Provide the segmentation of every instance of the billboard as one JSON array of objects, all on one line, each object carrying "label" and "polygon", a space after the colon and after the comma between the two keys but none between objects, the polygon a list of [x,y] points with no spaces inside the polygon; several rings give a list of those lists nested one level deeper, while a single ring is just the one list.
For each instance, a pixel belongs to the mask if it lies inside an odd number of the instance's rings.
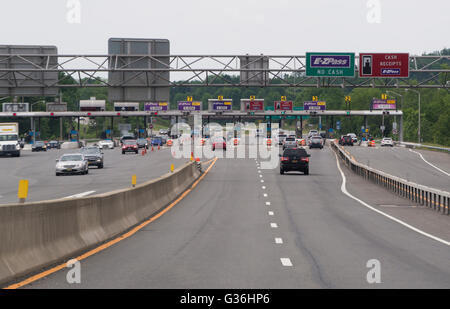
[{"label": "billboard", "polygon": [[326,102],[324,101],[308,101],[304,102],[304,110],[307,111],[325,111],[326,109]]},{"label": "billboard", "polygon": [[306,77],[354,77],[355,73],[355,53],[310,53],[306,53]]},{"label": "billboard", "polygon": [[155,102],[162,101],[169,101],[170,97],[170,74],[169,70],[158,71],[154,72],[150,71],[145,72],[138,70],[153,69],[169,69],[170,65],[170,42],[166,39],[145,39],[123,38],[110,38],[108,41],[108,51],[109,55],[118,55],[109,57],[109,67],[126,70],[129,71],[114,71],[108,73],[108,83],[115,87],[108,87],[108,97],[109,101],[130,102],[151,101]]},{"label": "billboard", "polygon": [[[58,51],[56,46],[32,45],[0,45],[0,68],[12,71],[0,74],[0,97],[5,96],[57,96],[59,89],[55,86],[58,82],[58,72],[43,72],[38,70],[41,68],[58,68]],[[21,70],[20,74],[13,70]]]},{"label": "billboard", "polygon": [[115,102],[114,105],[114,109],[116,112],[125,111],[139,111],[139,103],[135,102]]},{"label": "billboard", "polygon": [[390,99],[386,100],[382,99],[374,99],[372,100],[371,109],[374,110],[396,110],[396,100],[394,99]]},{"label": "billboard", "polygon": [[28,112],[29,110],[29,103],[3,103],[3,112]]},{"label": "billboard", "polygon": [[291,101],[276,101],[274,105],[274,109],[276,110],[287,111],[292,111],[293,109],[293,102]]},{"label": "billboard", "polygon": [[359,76],[362,77],[409,77],[409,53],[361,53],[359,57]]},{"label": "billboard", "polygon": [[201,111],[202,103],[203,102],[195,101],[179,101],[178,104],[178,110],[181,111]]},{"label": "billboard", "polygon": [[150,112],[168,111],[169,110],[169,106],[168,102],[146,102],[144,106],[144,110]]}]

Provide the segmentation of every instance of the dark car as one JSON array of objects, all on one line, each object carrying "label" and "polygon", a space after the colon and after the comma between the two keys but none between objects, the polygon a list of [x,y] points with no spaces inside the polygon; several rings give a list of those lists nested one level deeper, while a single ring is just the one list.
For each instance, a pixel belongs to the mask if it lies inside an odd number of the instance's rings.
[{"label": "dark car", "polygon": [[124,154],[127,152],[133,152],[136,154],[138,154],[138,147],[137,142],[136,140],[132,140],[126,139],[127,140],[123,140],[122,147],[122,154]]},{"label": "dark car", "polygon": [[32,147],[32,152],[39,151],[47,151],[47,147],[43,141],[35,141],[35,142]]},{"label": "dark car", "polygon": [[149,148],[147,139],[143,138],[141,138],[137,140],[138,149],[139,148],[143,148],[147,149]]},{"label": "dark car", "polygon": [[60,149],[61,147],[59,142],[57,141],[49,141],[46,146],[47,146],[47,149]]},{"label": "dark car", "polygon": [[312,136],[310,140],[309,147],[310,149],[314,148],[318,148],[322,149],[323,147],[323,140],[321,136]]},{"label": "dark car", "polygon": [[292,171],[298,171],[302,172],[306,175],[309,175],[309,159],[310,155],[306,151],[305,149],[301,148],[287,148],[283,153],[280,157],[281,157],[280,162],[280,174],[284,174],[285,172]]},{"label": "dark car", "polygon": [[151,140],[151,145],[154,146],[163,146],[163,142],[161,137],[153,137]]},{"label": "dark car", "polygon": [[85,147],[81,149],[81,152],[84,156],[85,160],[87,160],[88,164],[88,166],[96,166],[100,169],[104,167],[104,161],[103,154],[98,147]]},{"label": "dark car", "polygon": [[343,146],[347,146],[345,145],[352,146],[353,146],[353,138],[351,136],[347,135],[342,137],[340,143]]}]

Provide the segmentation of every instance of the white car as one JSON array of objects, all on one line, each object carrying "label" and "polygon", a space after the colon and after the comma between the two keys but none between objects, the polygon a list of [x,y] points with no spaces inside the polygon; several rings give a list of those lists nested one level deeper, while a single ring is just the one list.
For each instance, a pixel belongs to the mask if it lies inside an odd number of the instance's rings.
[{"label": "white car", "polygon": [[383,138],[381,141],[381,146],[388,146],[393,147],[394,145],[392,138]]},{"label": "white car", "polygon": [[73,154],[65,154],[58,159],[56,165],[56,176],[64,174],[76,174],[85,175],[89,173],[89,169],[88,162],[84,156],[85,155],[78,153]]},{"label": "white car", "polygon": [[357,137],[355,133],[349,133],[346,135],[351,136],[353,143],[354,144],[356,144],[358,142]]},{"label": "white car", "polygon": [[115,146],[113,141],[111,140],[103,140],[98,143],[98,147],[101,149],[106,149],[104,148],[110,149],[114,149]]}]

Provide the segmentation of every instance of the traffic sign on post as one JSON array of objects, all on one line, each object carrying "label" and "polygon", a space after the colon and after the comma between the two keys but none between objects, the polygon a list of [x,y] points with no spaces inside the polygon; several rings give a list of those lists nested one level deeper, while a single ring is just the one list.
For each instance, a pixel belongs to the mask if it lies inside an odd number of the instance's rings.
[{"label": "traffic sign on post", "polygon": [[306,53],[306,77],[354,77],[355,73],[355,53],[313,53],[309,52],[311,53]]},{"label": "traffic sign on post", "polygon": [[359,57],[359,77],[409,77],[409,53],[361,53]]}]

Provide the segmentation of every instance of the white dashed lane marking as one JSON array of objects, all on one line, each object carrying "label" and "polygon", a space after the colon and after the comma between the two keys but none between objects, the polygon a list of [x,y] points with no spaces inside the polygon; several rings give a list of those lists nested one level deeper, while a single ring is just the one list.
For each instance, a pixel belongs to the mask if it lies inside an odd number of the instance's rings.
[{"label": "white dashed lane marking", "polygon": [[274,212],[273,211],[269,211],[268,214],[270,216],[274,216]]},{"label": "white dashed lane marking", "polygon": [[280,259],[282,264],[282,265],[288,267],[292,267],[293,265],[290,259],[288,258],[282,258]]},{"label": "white dashed lane marking", "polygon": [[277,223],[272,223],[270,224],[271,228],[278,228],[278,227]]},{"label": "white dashed lane marking", "polygon": [[282,238],[275,238],[275,243],[278,244],[283,244],[283,242]]}]

